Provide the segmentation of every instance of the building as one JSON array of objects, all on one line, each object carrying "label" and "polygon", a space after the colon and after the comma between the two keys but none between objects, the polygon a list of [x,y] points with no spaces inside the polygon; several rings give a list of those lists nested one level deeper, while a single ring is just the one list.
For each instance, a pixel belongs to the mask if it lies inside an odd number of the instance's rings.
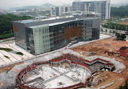
[{"label": "building", "polygon": [[64,13],[70,11],[71,11],[71,6],[69,5],[65,5],[67,6],[60,6],[52,7],[50,11],[52,17],[53,16],[60,16]]},{"label": "building", "polygon": [[95,16],[96,17],[88,17],[88,15],[79,15],[81,16],[76,16],[60,17],[54,17],[46,19],[38,20],[32,20],[14,21],[13,23],[13,27],[14,31],[15,41],[16,45],[17,45],[35,54],[39,54],[47,52],[58,49],[62,47],[63,47],[69,43],[73,41],[85,41],[99,39],[100,22],[100,18]]},{"label": "building", "polygon": [[74,1],[72,4],[72,11],[83,11],[90,12],[91,11],[92,12],[101,13],[101,18],[104,19],[110,19],[110,8],[111,10],[110,5],[110,0],[100,0],[96,1],[97,0],[93,1]]}]

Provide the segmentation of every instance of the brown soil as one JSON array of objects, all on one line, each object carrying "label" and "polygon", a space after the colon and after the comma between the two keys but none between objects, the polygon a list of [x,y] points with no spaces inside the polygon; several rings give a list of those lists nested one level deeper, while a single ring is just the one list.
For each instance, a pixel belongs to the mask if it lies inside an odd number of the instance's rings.
[{"label": "brown soil", "polygon": [[[97,75],[98,77],[103,79],[103,81],[99,82],[98,81],[98,85],[94,87],[97,88],[106,84],[110,83],[114,81],[115,83],[110,86],[105,88],[106,89],[117,89],[120,87],[118,86],[124,85],[125,80],[123,76],[117,73],[106,71],[105,70],[102,74],[102,72]],[[106,78],[107,75],[108,78]]]},{"label": "brown soil", "polygon": [[120,24],[128,25],[128,22],[121,22]]},{"label": "brown soil", "polygon": [[124,60],[121,59],[121,58],[114,55],[115,56],[109,56],[103,52],[107,51],[114,52],[118,50],[122,47],[124,46],[128,47],[128,42],[126,41],[118,41],[114,39],[116,38],[109,38],[107,39],[101,40],[87,44],[82,46],[71,48],[73,50],[79,53],[84,56],[91,56],[87,54],[87,52],[91,52],[96,53],[96,55],[104,56],[110,58],[114,59],[112,58],[114,58],[121,62],[125,65],[126,69],[120,74],[119,74],[112,72],[106,72],[108,71],[104,72],[109,75],[109,78],[108,79],[104,79],[106,80],[97,84],[99,85],[95,86],[98,87],[109,83],[113,81],[114,81],[116,82],[107,88],[104,89],[119,89],[119,85],[120,86],[125,84],[125,80],[128,79],[128,59],[124,61]]},{"label": "brown soil", "polygon": [[7,71],[11,69],[16,65],[19,65],[24,63],[25,62],[22,62],[18,63],[14,65],[7,66],[3,68],[0,68],[0,73],[3,72]]}]

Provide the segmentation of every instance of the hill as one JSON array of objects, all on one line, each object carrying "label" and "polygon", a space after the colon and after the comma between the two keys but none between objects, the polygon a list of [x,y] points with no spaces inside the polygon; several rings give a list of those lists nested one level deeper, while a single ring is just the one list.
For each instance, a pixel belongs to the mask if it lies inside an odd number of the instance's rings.
[{"label": "hill", "polygon": [[128,5],[124,6],[122,6],[118,8],[119,7],[111,7],[111,16],[114,16],[112,17],[116,16],[123,17],[128,16]]},{"label": "hill", "polygon": [[42,8],[39,6],[24,6],[22,7],[16,7],[10,8],[10,10],[14,10],[27,9],[31,9]]},{"label": "hill", "polygon": [[55,6],[49,3],[44,3],[43,5],[39,6],[29,6],[17,7],[10,8],[10,10],[14,10],[27,9],[35,9],[44,7],[48,7],[46,8],[50,7]]},{"label": "hill", "polygon": [[41,6],[46,7],[51,7],[55,5],[49,3],[45,3]]},{"label": "hill", "polygon": [[128,9],[128,5],[124,6],[118,7],[121,8]]}]

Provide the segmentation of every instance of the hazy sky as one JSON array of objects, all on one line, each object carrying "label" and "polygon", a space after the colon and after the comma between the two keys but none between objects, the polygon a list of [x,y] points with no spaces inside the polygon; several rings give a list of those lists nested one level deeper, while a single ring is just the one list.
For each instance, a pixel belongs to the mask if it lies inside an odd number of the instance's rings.
[{"label": "hazy sky", "polygon": [[[45,3],[50,3],[55,5],[64,4],[70,4],[75,0],[0,0],[0,7],[8,8],[11,7],[18,7],[22,6],[35,5],[41,5]],[[111,0],[111,4],[124,3],[126,3],[127,2],[128,4],[128,0]],[[83,1],[85,0],[80,0]]]}]

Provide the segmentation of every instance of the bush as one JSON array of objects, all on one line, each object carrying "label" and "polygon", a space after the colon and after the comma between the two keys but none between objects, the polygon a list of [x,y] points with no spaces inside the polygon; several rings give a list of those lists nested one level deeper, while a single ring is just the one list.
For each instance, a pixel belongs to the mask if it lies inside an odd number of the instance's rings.
[{"label": "bush", "polygon": [[18,52],[15,54],[22,55],[23,57],[23,53],[22,52]]},{"label": "bush", "polygon": [[101,29],[101,32],[103,32],[103,29]]},{"label": "bush", "polygon": [[13,51],[12,49],[8,48],[0,48],[0,50],[3,50],[8,52]]},{"label": "bush", "polygon": [[8,59],[9,59],[11,58],[5,55],[3,56],[6,57]]},{"label": "bush", "polygon": [[34,55],[35,54],[31,51],[30,53]]}]

